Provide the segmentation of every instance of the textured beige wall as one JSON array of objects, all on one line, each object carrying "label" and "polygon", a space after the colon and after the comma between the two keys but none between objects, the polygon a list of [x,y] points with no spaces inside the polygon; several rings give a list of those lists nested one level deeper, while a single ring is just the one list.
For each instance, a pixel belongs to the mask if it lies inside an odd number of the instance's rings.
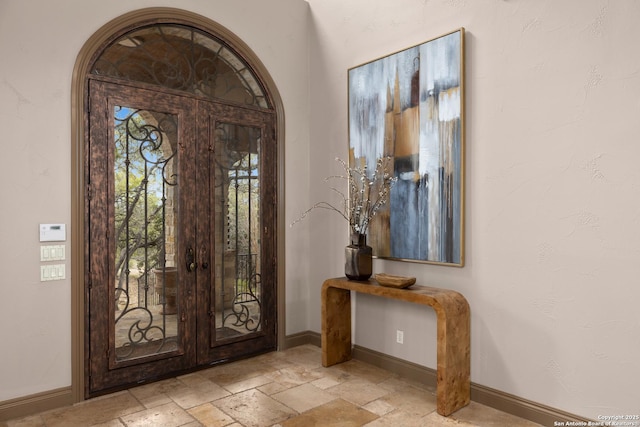
[{"label": "textured beige wall", "polygon": [[[310,0],[313,26],[311,70],[311,186],[318,199],[329,196],[323,181],[336,156],[347,157],[347,69],[462,27],[466,27],[467,207],[466,267],[459,268],[376,260],[373,271],[415,276],[420,283],[457,289],[468,298],[472,312],[472,381],[586,417],[617,414],[640,414],[637,384],[640,373],[640,321],[638,315],[640,263],[640,144],[640,58],[638,54],[640,3],[634,0],[417,0],[374,1]],[[358,296],[355,341],[360,345],[435,368],[435,316],[416,307]],[[342,275],[342,249],[346,243],[346,227],[340,219],[327,213],[311,219],[313,245],[310,275],[312,285],[310,311],[312,329],[319,331],[319,287],[326,275]],[[395,344],[395,329],[404,330],[404,345]]]}]

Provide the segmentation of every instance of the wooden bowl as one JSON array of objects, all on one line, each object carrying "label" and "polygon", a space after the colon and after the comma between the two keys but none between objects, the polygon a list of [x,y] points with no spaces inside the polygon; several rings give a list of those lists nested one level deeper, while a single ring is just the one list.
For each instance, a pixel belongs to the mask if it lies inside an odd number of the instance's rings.
[{"label": "wooden bowl", "polygon": [[416,283],[416,278],[412,277],[396,276],[383,273],[375,274],[375,280],[382,286],[404,289]]}]

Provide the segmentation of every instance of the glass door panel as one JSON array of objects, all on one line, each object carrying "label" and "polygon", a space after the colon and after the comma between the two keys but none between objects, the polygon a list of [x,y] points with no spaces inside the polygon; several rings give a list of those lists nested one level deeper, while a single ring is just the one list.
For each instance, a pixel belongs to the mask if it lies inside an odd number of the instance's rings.
[{"label": "glass door panel", "polygon": [[196,283],[196,272],[186,262],[195,240],[194,153],[184,148],[195,142],[195,101],[145,89],[92,80],[90,84],[90,116],[91,128],[87,152],[86,245],[85,287],[88,307],[86,332],[88,345],[86,396],[95,396],[115,390],[123,386],[162,377],[170,372],[187,369],[194,365],[196,345],[193,337],[196,326],[195,305],[191,295]]},{"label": "glass door panel", "polygon": [[180,303],[180,282],[176,265],[176,244],[178,237],[178,157],[176,153],[178,124],[176,115],[147,109],[139,109],[117,104],[113,107],[114,187],[115,238],[114,293],[113,322],[111,331],[113,338],[112,365],[159,354],[177,351],[179,346],[178,316]]},{"label": "glass door panel", "polygon": [[212,341],[222,341],[242,339],[246,335],[261,331],[262,327],[261,246],[261,223],[260,198],[261,184],[260,165],[261,128],[224,122],[216,122],[214,134],[215,172],[215,239],[215,256],[216,270],[214,290],[215,315]]}]

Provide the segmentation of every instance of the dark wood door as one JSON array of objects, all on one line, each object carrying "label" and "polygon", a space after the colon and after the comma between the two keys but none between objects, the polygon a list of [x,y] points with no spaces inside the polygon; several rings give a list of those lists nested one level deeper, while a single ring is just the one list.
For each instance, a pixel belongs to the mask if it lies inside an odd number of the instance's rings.
[{"label": "dark wood door", "polygon": [[[231,359],[275,348],[276,344],[276,156],[274,121],[272,113],[249,108],[201,102],[198,109],[198,139],[207,143],[201,144],[198,156],[199,171],[206,179],[198,180],[198,245],[206,257],[202,266],[214,266],[198,276],[198,321],[207,326],[198,329],[198,362],[202,364]],[[210,253],[204,248],[213,248]]]},{"label": "dark wood door", "polygon": [[275,156],[272,115],[260,111],[202,101],[195,98],[96,80],[90,80],[89,142],[87,150],[86,246],[87,356],[86,395],[90,397],[134,384],[158,379],[199,367],[275,349]]}]

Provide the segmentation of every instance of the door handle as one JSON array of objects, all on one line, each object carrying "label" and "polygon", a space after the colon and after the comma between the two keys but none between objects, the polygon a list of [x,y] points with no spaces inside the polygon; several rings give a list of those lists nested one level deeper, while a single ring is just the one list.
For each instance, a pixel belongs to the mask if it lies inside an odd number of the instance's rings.
[{"label": "door handle", "polygon": [[205,246],[202,246],[201,249],[200,256],[202,257],[201,260],[201,265],[202,269],[207,269],[209,265],[208,259],[207,256],[207,251]]},{"label": "door handle", "polygon": [[194,250],[191,247],[187,249],[185,258],[187,271],[190,272],[194,272],[197,267],[197,263],[195,260],[195,254]]}]

